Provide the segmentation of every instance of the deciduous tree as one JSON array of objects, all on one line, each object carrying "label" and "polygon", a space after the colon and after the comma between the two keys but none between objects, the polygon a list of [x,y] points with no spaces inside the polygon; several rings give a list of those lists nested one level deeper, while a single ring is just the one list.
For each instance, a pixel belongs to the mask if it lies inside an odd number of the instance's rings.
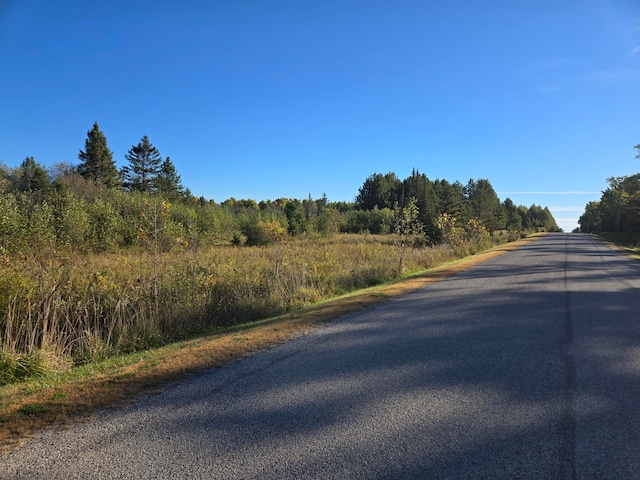
[{"label": "deciduous tree", "polygon": [[597,232],[602,223],[601,219],[600,206],[600,202],[596,201],[592,201],[587,204],[584,212],[580,217],[578,221],[581,233],[588,233]]},{"label": "deciduous tree", "polygon": [[418,246],[424,239],[424,226],[419,219],[419,211],[416,198],[413,197],[408,200],[406,207],[401,207],[396,204],[394,211],[394,232],[396,235],[396,244],[398,252],[398,271],[402,274],[405,256],[408,248]]}]

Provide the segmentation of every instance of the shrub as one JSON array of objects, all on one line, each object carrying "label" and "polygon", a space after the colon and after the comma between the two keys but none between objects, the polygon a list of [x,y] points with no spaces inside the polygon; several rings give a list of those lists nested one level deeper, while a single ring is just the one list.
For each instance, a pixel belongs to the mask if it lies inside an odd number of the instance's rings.
[{"label": "shrub", "polygon": [[260,221],[245,228],[244,233],[246,236],[246,244],[250,246],[264,246],[281,242],[287,237],[287,230],[276,220],[271,221]]},{"label": "shrub", "polygon": [[29,354],[16,355],[12,355],[2,352],[0,355],[0,386],[34,377],[42,376],[52,372],[43,355],[37,352]]}]

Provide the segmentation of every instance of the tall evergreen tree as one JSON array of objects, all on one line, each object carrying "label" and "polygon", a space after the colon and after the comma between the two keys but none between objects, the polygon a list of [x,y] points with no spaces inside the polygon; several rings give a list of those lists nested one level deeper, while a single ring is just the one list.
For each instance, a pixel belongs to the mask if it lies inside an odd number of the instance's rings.
[{"label": "tall evergreen tree", "polygon": [[544,207],[532,204],[527,211],[527,215],[531,224],[531,227],[538,229],[538,228],[542,228],[548,231],[557,231],[559,230],[555,221],[548,207]]},{"label": "tall evergreen tree", "polygon": [[15,173],[15,182],[18,191],[25,192],[47,192],[51,184],[51,181],[48,173],[45,168],[41,165],[32,157],[26,157],[25,159]]},{"label": "tall evergreen tree", "polygon": [[304,207],[301,201],[297,199],[293,199],[285,203],[284,210],[288,223],[288,231],[292,236],[298,235],[307,231],[308,224],[305,215]]},{"label": "tall evergreen tree", "polygon": [[124,180],[125,187],[132,191],[139,191],[149,193],[154,193],[157,189],[157,182],[163,160],[157,148],[151,144],[146,134],[138,144],[133,146],[125,156],[130,165],[123,167],[121,174]]},{"label": "tall evergreen tree", "polygon": [[400,189],[401,183],[395,173],[391,172],[385,175],[378,173],[373,174],[366,179],[355,200],[356,208],[363,210],[372,210],[376,205],[379,209],[388,208],[393,208],[397,200],[397,193]]},{"label": "tall evergreen tree", "polygon": [[529,209],[523,205],[519,205],[517,208],[518,213],[521,218],[521,222],[523,230],[529,230],[535,227],[533,220],[529,214]]},{"label": "tall evergreen tree", "polygon": [[456,181],[453,184],[444,179],[434,181],[434,189],[438,199],[438,214],[446,213],[454,217],[461,223],[466,223],[467,217],[465,210],[465,202],[464,187],[460,182]]},{"label": "tall evergreen tree", "polygon": [[480,179],[476,181],[470,179],[465,189],[469,208],[471,215],[479,219],[482,223],[490,232],[504,228],[504,214],[502,204],[488,179]]},{"label": "tall evergreen tree", "polygon": [[181,178],[177,173],[177,171],[172,161],[167,157],[160,167],[157,177],[157,188],[158,192],[169,200],[174,201],[184,198],[184,188],[181,182]]},{"label": "tall evergreen tree", "polygon": [[87,132],[87,138],[85,141],[85,150],[80,150],[78,157],[82,162],[78,167],[78,172],[85,178],[93,180],[102,183],[108,187],[113,187],[119,185],[118,172],[111,152],[107,146],[107,141],[104,133],[100,130],[97,122],[95,122],[92,129]]},{"label": "tall evergreen tree", "polygon": [[417,169],[413,169],[411,176],[406,178],[402,183],[400,198],[400,206],[404,208],[412,201],[418,209],[418,219],[424,227],[424,231],[431,240],[435,239],[440,236],[435,221],[437,214],[438,199],[432,183],[425,174],[420,174]]},{"label": "tall evergreen tree", "polygon": [[505,223],[508,230],[514,231],[518,231],[522,230],[522,219],[518,211],[518,208],[513,202],[510,198],[506,198],[503,204],[505,215]]}]

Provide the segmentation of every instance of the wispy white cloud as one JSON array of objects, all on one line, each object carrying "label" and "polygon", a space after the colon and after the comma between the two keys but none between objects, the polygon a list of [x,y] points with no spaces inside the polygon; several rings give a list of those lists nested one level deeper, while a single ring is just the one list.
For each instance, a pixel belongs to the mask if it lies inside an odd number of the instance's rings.
[{"label": "wispy white cloud", "polygon": [[630,54],[633,55],[639,52],[640,52],[640,45],[638,46],[637,46],[632,50]]}]

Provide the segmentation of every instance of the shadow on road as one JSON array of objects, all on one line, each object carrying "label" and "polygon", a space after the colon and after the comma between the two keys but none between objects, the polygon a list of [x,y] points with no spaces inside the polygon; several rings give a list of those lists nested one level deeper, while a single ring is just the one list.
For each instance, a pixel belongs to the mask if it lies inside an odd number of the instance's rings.
[{"label": "shadow on road", "polygon": [[[156,431],[179,432],[210,451],[217,469],[236,463],[238,450],[243,452],[242,462],[259,462],[267,472],[276,467],[263,452],[285,451],[297,445],[289,461],[301,471],[332,458],[354,468],[360,459],[378,459],[370,465],[362,462],[357,468],[378,478],[574,478],[630,478],[638,471],[640,370],[638,366],[640,331],[638,326],[640,266],[582,236],[553,235],[425,289],[334,322],[318,335],[283,346],[277,352],[257,355],[233,382],[207,385],[206,376],[198,388],[211,389],[196,405],[185,399],[185,415],[175,416],[175,423],[157,422]],[[360,433],[348,433],[351,424],[358,426]],[[317,437],[325,439],[319,448]]]}]

